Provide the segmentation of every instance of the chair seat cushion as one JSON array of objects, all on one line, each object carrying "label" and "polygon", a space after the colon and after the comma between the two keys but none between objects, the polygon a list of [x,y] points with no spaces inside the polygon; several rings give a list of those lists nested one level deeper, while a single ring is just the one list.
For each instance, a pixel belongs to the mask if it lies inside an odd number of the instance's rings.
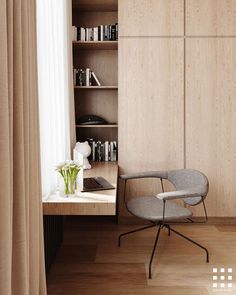
[{"label": "chair seat cushion", "polygon": [[[163,218],[163,201],[159,199],[156,197],[137,197],[139,198],[134,198],[127,202],[127,208],[129,212],[138,217],[144,219],[149,220],[155,222],[161,221]],[[168,200],[167,202],[166,200],[165,213],[165,221],[168,221],[182,219],[187,218],[192,216],[192,212],[184,207],[179,205],[172,201]]]}]

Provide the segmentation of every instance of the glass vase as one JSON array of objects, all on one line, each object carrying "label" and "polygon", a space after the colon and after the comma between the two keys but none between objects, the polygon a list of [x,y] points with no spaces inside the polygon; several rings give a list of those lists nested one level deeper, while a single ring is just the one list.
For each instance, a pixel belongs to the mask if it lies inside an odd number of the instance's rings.
[{"label": "glass vase", "polygon": [[64,186],[65,184],[64,194],[67,196],[73,196],[75,194],[76,186],[76,180],[75,180],[68,178],[69,179],[64,179]]}]

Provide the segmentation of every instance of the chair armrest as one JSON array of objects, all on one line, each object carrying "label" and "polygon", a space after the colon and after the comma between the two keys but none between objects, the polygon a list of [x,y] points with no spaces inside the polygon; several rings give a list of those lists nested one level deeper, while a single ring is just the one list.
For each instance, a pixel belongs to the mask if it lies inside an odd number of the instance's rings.
[{"label": "chair armrest", "polygon": [[120,178],[123,180],[137,179],[148,178],[158,178],[167,179],[168,173],[167,171],[152,171],[148,172],[143,172],[135,173],[120,175]]},{"label": "chair armrest", "polygon": [[164,201],[165,200],[181,199],[186,198],[193,197],[197,197],[201,196],[200,192],[195,190],[196,189],[191,189],[189,190],[183,190],[167,192],[157,194],[156,197]]}]

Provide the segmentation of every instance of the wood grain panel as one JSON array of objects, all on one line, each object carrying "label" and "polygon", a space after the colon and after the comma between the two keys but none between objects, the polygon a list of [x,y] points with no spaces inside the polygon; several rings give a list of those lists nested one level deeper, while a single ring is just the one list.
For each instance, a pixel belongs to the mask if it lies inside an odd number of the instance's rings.
[{"label": "wood grain panel", "polygon": [[73,11],[73,25],[77,26],[88,27],[94,27],[103,24],[108,24],[106,25],[118,23],[117,22],[118,18],[117,11],[108,12],[100,11],[101,12],[95,11],[87,11],[83,12]]},{"label": "wood grain panel", "polygon": [[119,0],[72,0],[73,6],[73,10],[76,11],[117,11],[118,1]]},{"label": "wood grain panel", "polygon": [[184,29],[184,1],[182,0],[120,0],[118,8],[119,10],[119,36],[161,36],[165,35],[170,36],[179,35],[183,35]]},{"label": "wood grain panel", "polygon": [[209,178],[210,184],[210,192],[206,201],[210,216],[226,216],[231,217],[235,216],[236,210],[236,169],[236,93],[236,40],[231,38],[223,39],[215,39],[201,38],[199,39],[188,39],[186,46],[186,75],[187,79],[186,100],[186,158],[187,168],[193,168],[198,169],[205,173]]},{"label": "wood grain panel", "polygon": [[[164,39],[150,38],[146,39],[138,38],[123,38],[120,40],[119,59],[119,96],[118,113],[119,129],[118,133],[119,143],[119,165],[122,173],[153,170],[183,168],[183,162],[184,109],[183,100],[183,40],[177,39]],[[128,189],[129,195],[157,193],[157,180],[146,180],[140,184],[131,185]],[[122,189],[120,189],[120,215],[126,214],[124,210],[124,205],[122,199]]]},{"label": "wood grain panel", "polygon": [[191,35],[196,36],[196,35],[203,36],[236,36],[236,0],[186,0],[186,31],[187,35]]},{"label": "wood grain panel", "polygon": [[91,91],[92,90],[86,91],[81,91],[80,89],[77,91],[75,91],[75,95],[76,117],[77,118],[84,115],[92,114],[100,116],[106,120],[108,121],[106,122],[112,123],[117,122],[118,99],[117,98],[117,90],[113,91],[97,91],[99,90]]}]

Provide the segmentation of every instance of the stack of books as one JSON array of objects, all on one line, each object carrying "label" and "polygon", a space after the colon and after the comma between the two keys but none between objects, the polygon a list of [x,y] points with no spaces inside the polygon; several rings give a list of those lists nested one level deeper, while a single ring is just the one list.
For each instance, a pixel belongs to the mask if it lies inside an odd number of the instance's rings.
[{"label": "stack of books", "polygon": [[87,140],[91,148],[91,154],[89,158],[90,160],[95,161],[117,161],[118,157],[118,153],[117,142],[115,141],[107,141],[103,142],[99,141],[94,141],[93,139],[89,138]]},{"label": "stack of books", "polygon": [[101,86],[101,84],[99,80],[95,74],[90,68],[85,68],[87,69],[73,69],[73,80],[74,86]]},{"label": "stack of books", "polygon": [[73,26],[72,29],[72,40],[75,41],[117,41],[118,39],[118,24],[116,23],[117,24],[107,25],[101,25],[96,27],[90,28],[86,28]]}]

